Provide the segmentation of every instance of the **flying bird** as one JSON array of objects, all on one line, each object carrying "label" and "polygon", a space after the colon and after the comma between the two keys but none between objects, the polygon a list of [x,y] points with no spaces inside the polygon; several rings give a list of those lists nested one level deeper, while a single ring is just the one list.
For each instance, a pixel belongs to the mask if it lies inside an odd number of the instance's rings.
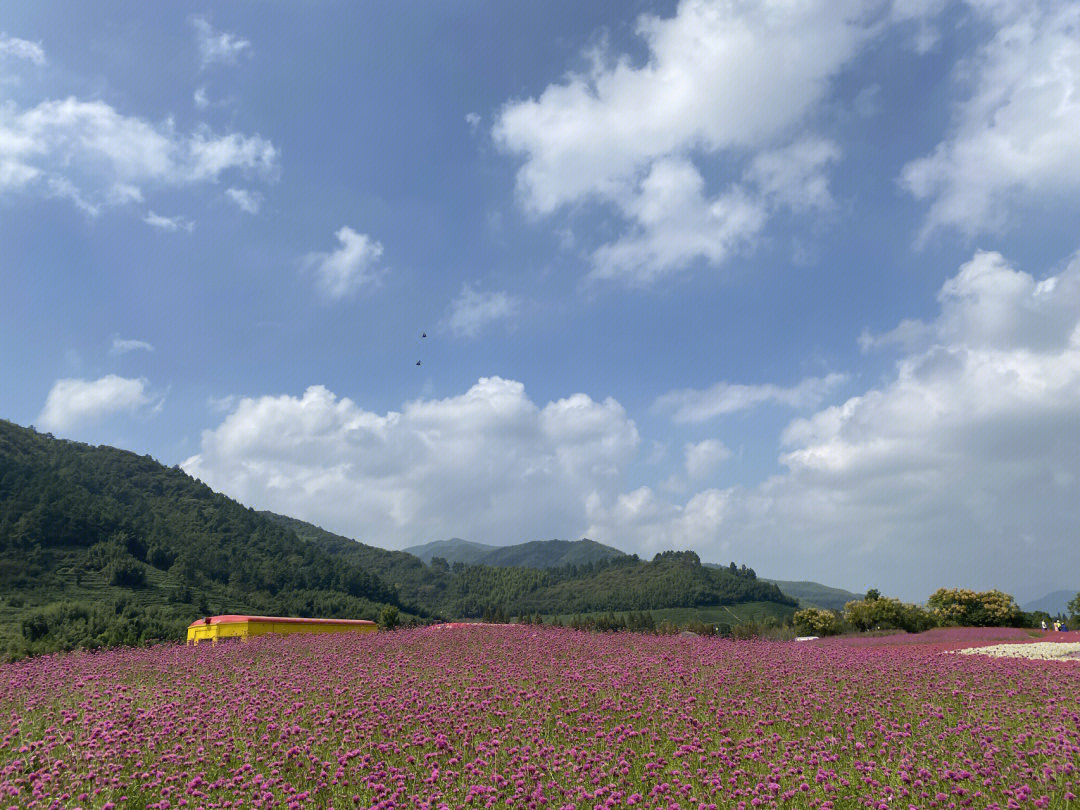
[{"label": "flying bird", "polygon": [[423,332],[421,336],[422,338],[426,338],[426,332]]},{"label": "flying bird", "polygon": [[416,363],[416,366],[420,366],[421,365],[421,361],[419,359]]}]

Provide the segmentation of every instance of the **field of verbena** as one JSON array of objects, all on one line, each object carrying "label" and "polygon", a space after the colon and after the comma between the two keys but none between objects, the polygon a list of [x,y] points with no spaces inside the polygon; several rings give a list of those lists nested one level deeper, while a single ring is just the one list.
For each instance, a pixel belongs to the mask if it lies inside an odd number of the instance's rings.
[{"label": "field of verbena", "polygon": [[[551,628],[478,626],[425,629],[349,639],[333,636],[274,638],[190,649],[177,645],[42,657],[0,667],[0,807],[37,808],[187,807],[572,808],[831,808],[1080,807],[1080,665],[943,654],[942,649],[964,646],[964,631],[913,644],[877,640],[803,643],[737,642],[720,639],[591,634]],[[975,631],[972,643],[999,642],[1001,633]]]}]

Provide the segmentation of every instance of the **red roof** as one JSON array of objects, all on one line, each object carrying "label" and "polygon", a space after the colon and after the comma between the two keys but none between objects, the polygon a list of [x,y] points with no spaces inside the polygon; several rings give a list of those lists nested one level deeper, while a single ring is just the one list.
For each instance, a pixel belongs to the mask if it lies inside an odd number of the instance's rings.
[{"label": "red roof", "polygon": [[254,616],[231,614],[225,614],[193,621],[189,627],[209,625],[235,623],[252,621],[259,622],[344,625],[363,626],[373,626],[375,622],[368,620],[328,619],[289,617],[278,617]]}]

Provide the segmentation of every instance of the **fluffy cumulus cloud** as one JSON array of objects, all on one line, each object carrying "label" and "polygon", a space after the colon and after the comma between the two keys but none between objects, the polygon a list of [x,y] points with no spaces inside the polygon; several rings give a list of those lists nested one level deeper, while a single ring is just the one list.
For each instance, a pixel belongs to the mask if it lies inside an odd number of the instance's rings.
[{"label": "fluffy cumulus cloud", "polygon": [[47,63],[43,47],[38,43],[15,37],[10,37],[0,32],[0,59],[7,58],[26,60],[37,66],[43,66]]},{"label": "fluffy cumulus cloud", "polygon": [[[671,18],[643,15],[636,26],[649,54],[642,64],[600,48],[591,53],[591,67],[548,86],[538,97],[506,103],[492,127],[496,144],[525,159],[517,175],[518,195],[527,210],[542,215],[589,200],[611,203],[626,221],[625,236],[599,248],[593,256],[593,277],[645,285],[700,260],[716,265],[753,240],[778,205],[802,211],[829,204],[826,169],[840,154],[836,144],[797,132],[798,127],[827,95],[833,78],[863,49],[888,16],[879,5],[852,1],[792,3],[779,0],[745,3],[682,0]],[[711,192],[693,159],[702,153],[721,157],[739,178],[724,188]]]},{"label": "fluffy cumulus cloud", "polygon": [[383,253],[383,246],[368,235],[359,233],[346,225],[334,233],[340,244],[339,249],[329,252],[313,252],[304,257],[301,263],[305,271],[313,273],[320,291],[329,299],[338,300],[366,286],[377,283],[384,270],[378,265]]},{"label": "fluffy cumulus cloud", "polygon": [[657,495],[652,488],[645,486],[607,500],[592,492],[585,501],[589,524],[586,534],[591,538],[606,538],[600,542],[613,543],[617,541],[620,547],[634,549],[645,557],[667,549],[692,549],[703,555],[706,561],[719,561],[736,553],[736,549],[720,530],[729,516],[730,491],[707,489],[694,495],[684,504],[678,504]]},{"label": "fluffy cumulus cloud", "polygon": [[241,55],[250,55],[252,51],[251,43],[247,40],[234,34],[215,29],[208,20],[200,16],[194,16],[190,21],[196,32],[196,39],[203,69],[216,64],[235,64]]},{"label": "fluffy cumulus cloud", "polygon": [[763,227],[766,217],[765,204],[737,186],[716,198],[706,198],[703,178],[691,162],[680,158],[658,160],[641,181],[635,192],[621,201],[621,208],[635,224],[626,235],[597,249],[592,256],[591,279],[621,281],[630,286],[647,286],[700,258],[716,265],[747,244]]},{"label": "fluffy cumulus cloud", "polygon": [[921,239],[941,228],[954,228],[969,236],[1005,226],[1011,208],[1042,198],[1068,199],[1080,191],[1080,94],[1075,90],[1080,81],[1080,6],[1073,2],[970,4],[994,34],[971,58],[963,62],[957,78],[966,90],[966,99],[957,105],[951,133],[929,154],[909,163],[902,171],[902,182],[914,196],[930,203]]},{"label": "fluffy cumulus cloud", "polygon": [[[1032,597],[1049,586],[1067,588],[1080,560],[1074,533],[1080,517],[1080,305],[1080,257],[1042,280],[1015,268],[997,253],[978,253],[941,287],[937,317],[910,325],[911,340],[884,342],[878,348],[899,350],[894,372],[878,386],[789,423],[781,435],[780,471],[757,485],[704,489],[680,501],[659,486],[624,490],[623,482],[640,449],[638,431],[619,403],[578,394],[540,406],[530,400],[520,382],[485,378],[459,397],[409,402],[398,412],[376,414],[319,386],[298,395],[236,400],[218,427],[203,434],[200,452],[184,468],[243,502],[304,517],[361,539],[398,546],[453,535],[497,543],[533,538],[586,536],[646,555],[667,548],[693,548],[709,561],[742,560],[779,577],[820,579],[855,588],[876,586],[909,598],[923,598],[936,585],[1003,586]],[[667,401],[672,414],[692,422],[767,401],[809,407],[836,383],[822,377],[791,388],[763,386],[722,387]],[[729,455],[721,441],[712,439],[683,446],[687,481],[707,475]]]},{"label": "fluffy cumulus cloud", "polygon": [[705,390],[687,389],[673,391],[659,397],[654,404],[654,412],[669,413],[674,421],[682,423],[702,422],[724,415],[753,408],[766,403],[778,404],[793,408],[807,408],[819,405],[830,392],[848,379],[847,374],[831,373],[823,377],[806,378],[790,388],[771,384],[754,385],[719,382]]},{"label": "fluffy cumulus cloud", "polygon": [[200,452],[182,464],[185,470],[243,502],[306,518],[359,539],[397,547],[453,535],[497,543],[576,534],[585,529],[585,494],[613,497],[621,471],[638,450],[637,428],[614,399],[597,402],[582,393],[539,406],[531,401],[520,382],[485,377],[460,396],[406,403],[400,412],[374,413],[317,385],[300,395],[241,399],[218,427],[203,434]]},{"label": "fluffy cumulus cloud", "polygon": [[1080,341],[1080,256],[1058,274],[1039,280],[1013,267],[997,253],[979,253],[940,289],[940,315],[919,325],[917,340],[905,344],[892,378],[877,388],[789,424],[783,435],[782,472],[756,487],[701,492],[684,505],[663,501],[649,488],[625,494],[608,503],[593,499],[589,535],[606,542],[634,540],[641,548],[691,544],[687,538],[705,538],[697,548],[713,558],[747,558],[780,576],[812,576],[859,587],[878,585],[917,599],[937,585],[1008,586],[1034,596],[1049,585],[1068,587],[1080,561],[1075,531],[1080,515]]},{"label": "fluffy cumulus cloud", "polygon": [[521,302],[518,298],[503,291],[478,291],[466,283],[451,305],[447,324],[452,333],[457,337],[476,338],[486,325],[497,321],[510,319],[516,316],[521,308]]},{"label": "fluffy cumulus cloud", "polygon": [[78,426],[95,422],[109,415],[121,412],[131,413],[160,406],[161,399],[150,392],[147,380],[140,378],[126,378],[115,375],[108,375],[95,380],[75,379],[61,379],[56,381],[48,394],[45,405],[37,420],[39,425],[49,431],[64,431]]},{"label": "fluffy cumulus cloud", "polygon": [[725,460],[730,457],[731,451],[721,442],[715,439],[707,439],[697,443],[687,443],[684,448],[685,468],[688,476],[693,479],[705,476],[712,472]]},{"label": "fluffy cumulus cloud", "polygon": [[188,133],[178,132],[171,120],[157,124],[121,113],[103,101],[84,101],[71,97],[61,100],[49,100],[24,110],[11,103],[0,105],[0,194],[31,193],[69,199],[88,214],[95,215],[105,207],[142,201],[145,189],[181,187],[216,182],[227,172],[274,177],[279,155],[271,142],[259,136],[238,133],[218,134],[203,126]]}]

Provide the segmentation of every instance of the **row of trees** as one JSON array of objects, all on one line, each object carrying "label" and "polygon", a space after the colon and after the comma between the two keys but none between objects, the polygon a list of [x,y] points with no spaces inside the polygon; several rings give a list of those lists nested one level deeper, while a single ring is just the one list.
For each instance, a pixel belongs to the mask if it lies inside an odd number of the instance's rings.
[{"label": "row of trees", "polygon": [[[797,612],[791,621],[798,631],[811,635],[826,636],[848,631],[862,631],[896,629],[911,632],[921,632],[934,627],[949,626],[1004,626],[1013,627],[1036,626],[1040,616],[1023,612],[1012,596],[997,590],[980,591],[958,588],[941,588],[930,596],[925,606],[902,602],[897,599],[883,596],[875,589],[869,590],[864,599],[847,603],[842,612],[808,608]],[[1080,614],[1080,594],[1072,607]]]}]

